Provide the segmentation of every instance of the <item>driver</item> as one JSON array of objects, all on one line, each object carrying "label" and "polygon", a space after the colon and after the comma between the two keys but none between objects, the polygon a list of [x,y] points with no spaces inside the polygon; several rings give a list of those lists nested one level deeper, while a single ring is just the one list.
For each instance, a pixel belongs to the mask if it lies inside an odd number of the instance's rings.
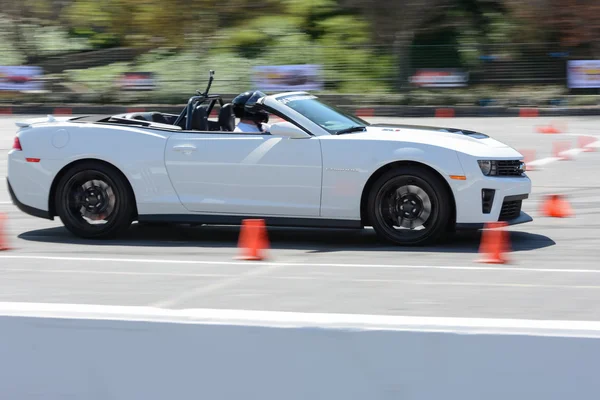
[{"label": "driver", "polygon": [[256,101],[266,95],[259,91],[249,91],[241,94],[234,98],[232,102],[233,110],[235,117],[241,120],[233,132],[256,133],[266,133],[271,128],[267,123],[269,119],[268,113],[263,110],[260,110],[256,105]]}]

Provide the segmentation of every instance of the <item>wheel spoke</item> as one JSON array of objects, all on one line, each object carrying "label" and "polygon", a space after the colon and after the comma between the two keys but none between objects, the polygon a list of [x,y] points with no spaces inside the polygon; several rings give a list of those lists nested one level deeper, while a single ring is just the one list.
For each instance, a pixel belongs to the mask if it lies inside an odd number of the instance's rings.
[{"label": "wheel spoke", "polygon": [[432,204],[430,199],[428,198],[430,197],[427,197],[422,200],[424,210],[425,209],[431,210],[430,209],[432,208]]},{"label": "wheel spoke", "polygon": [[399,199],[403,197],[408,194],[409,194],[409,191],[408,186],[403,186],[399,188],[396,191],[397,198]]},{"label": "wheel spoke", "polygon": [[80,187],[76,187],[73,193],[74,205],[75,206],[79,206],[80,204],[83,208],[83,204],[85,201],[85,195],[84,190]]},{"label": "wheel spoke", "polygon": [[404,218],[400,215],[398,216],[397,217],[397,222],[399,227],[402,227],[403,225]]},{"label": "wheel spoke", "polygon": [[421,226],[426,222],[426,218],[424,218],[421,216],[419,217],[413,221],[415,225],[415,227],[417,227]]},{"label": "wheel spoke", "polygon": [[421,188],[419,187],[415,187],[415,189],[414,194],[421,198],[421,199],[428,198],[428,196],[426,192]]},{"label": "wheel spoke", "polygon": [[420,219],[423,221],[421,222],[426,222],[431,214],[431,213],[430,209],[424,209],[422,213],[419,215],[418,219]]}]

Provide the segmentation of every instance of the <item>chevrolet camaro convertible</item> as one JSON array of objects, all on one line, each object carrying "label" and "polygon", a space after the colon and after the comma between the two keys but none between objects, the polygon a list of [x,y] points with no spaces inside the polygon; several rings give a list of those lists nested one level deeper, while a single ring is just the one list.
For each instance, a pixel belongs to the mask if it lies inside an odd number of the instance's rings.
[{"label": "chevrolet camaro convertible", "polygon": [[240,225],[243,219],[262,218],[268,226],[360,229],[369,226],[384,240],[400,245],[420,245],[437,241],[444,233],[462,229],[479,229],[489,222],[506,221],[508,225],[532,221],[531,217],[521,211],[521,205],[532,189],[520,153],[484,134],[461,129],[370,123],[325,104],[312,94],[296,92],[259,96],[246,105],[267,112],[282,122],[273,122],[265,133],[237,133],[231,104],[225,104],[220,96],[208,94],[213,73],[205,92],[192,96],[180,115],[150,112],[103,116],[46,117],[17,123],[19,129],[8,157],[8,188],[14,204],[25,213],[47,219],[58,217],[70,232],[85,239],[114,237],[128,228],[132,222],[231,225]]}]

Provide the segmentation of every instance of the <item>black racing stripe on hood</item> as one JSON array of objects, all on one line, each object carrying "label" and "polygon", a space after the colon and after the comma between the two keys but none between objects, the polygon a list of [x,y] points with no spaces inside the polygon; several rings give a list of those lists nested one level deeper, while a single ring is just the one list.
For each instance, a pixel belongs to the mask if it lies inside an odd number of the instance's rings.
[{"label": "black racing stripe on hood", "polygon": [[489,136],[479,132],[468,130],[455,128],[441,127],[428,126],[420,125],[396,124],[371,124],[370,127],[391,128],[401,128],[418,130],[422,130],[444,132],[460,134],[474,138],[478,139],[482,139],[489,138]]}]

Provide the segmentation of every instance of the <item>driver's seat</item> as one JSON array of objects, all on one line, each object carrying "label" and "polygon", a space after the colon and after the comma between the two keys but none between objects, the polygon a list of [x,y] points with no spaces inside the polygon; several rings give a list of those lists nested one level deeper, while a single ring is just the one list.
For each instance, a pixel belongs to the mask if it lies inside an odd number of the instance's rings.
[{"label": "driver's seat", "polygon": [[218,122],[220,126],[223,131],[228,131],[232,132],[235,128],[235,117],[233,113],[233,108],[231,103],[227,103],[221,107],[218,117]]}]

